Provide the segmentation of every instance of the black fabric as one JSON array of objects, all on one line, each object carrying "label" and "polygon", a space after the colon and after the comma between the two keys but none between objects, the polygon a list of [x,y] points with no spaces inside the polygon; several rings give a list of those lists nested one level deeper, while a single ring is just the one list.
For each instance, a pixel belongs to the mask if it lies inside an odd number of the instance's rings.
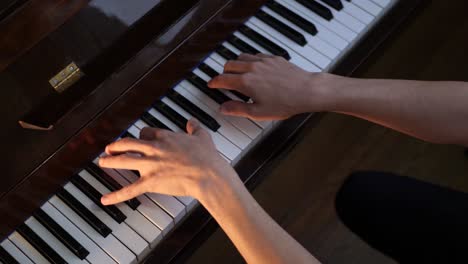
[{"label": "black fabric", "polygon": [[409,178],[388,173],[376,172],[356,172],[347,179],[338,193],[336,199],[336,209],[339,216],[345,225],[373,247],[392,258],[401,263],[468,263],[468,194]]}]

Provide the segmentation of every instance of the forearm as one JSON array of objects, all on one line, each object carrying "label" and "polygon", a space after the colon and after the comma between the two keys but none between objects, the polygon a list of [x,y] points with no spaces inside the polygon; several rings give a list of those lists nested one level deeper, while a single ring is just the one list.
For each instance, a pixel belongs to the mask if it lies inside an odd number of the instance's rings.
[{"label": "forearm", "polygon": [[319,263],[315,258],[278,225],[259,205],[246,189],[239,179],[230,183],[207,187],[205,195],[202,195],[201,202],[216,220],[231,240],[248,263]]},{"label": "forearm", "polygon": [[424,82],[420,81],[356,79],[333,76],[328,76],[325,86],[327,97],[327,111],[339,112],[362,118],[428,141],[437,143],[458,144],[468,146],[468,84],[460,82]]}]

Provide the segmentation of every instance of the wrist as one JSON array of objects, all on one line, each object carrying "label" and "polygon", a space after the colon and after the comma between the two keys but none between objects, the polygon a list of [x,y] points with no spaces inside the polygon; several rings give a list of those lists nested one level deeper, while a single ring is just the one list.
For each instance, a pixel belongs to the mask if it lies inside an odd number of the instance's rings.
[{"label": "wrist", "polygon": [[309,92],[307,97],[308,107],[307,112],[329,112],[336,111],[343,95],[346,90],[351,88],[352,78],[344,77],[327,73],[311,73],[310,79],[308,87],[310,87]]},{"label": "wrist", "polygon": [[222,201],[225,201],[233,197],[237,197],[239,193],[243,191],[245,188],[242,182],[235,171],[230,167],[229,170],[225,170],[215,171],[209,172],[209,177],[204,181],[199,183],[198,189],[197,193],[198,193],[197,197],[196,197],[199,201],[208,211],[212,212],[218,210],[223,210],[223,205]]}]

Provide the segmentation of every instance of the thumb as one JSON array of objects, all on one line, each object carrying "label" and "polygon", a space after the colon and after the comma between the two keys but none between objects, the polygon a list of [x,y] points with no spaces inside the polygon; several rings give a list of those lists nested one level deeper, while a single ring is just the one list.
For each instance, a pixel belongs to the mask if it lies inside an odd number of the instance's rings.
[{"label": "thumb", "polygon": [[104,205],[111,205],[123,202],[129,200],[138,196],[146,192],[145,190],[146,190],[145,182],[143,179],[139,179],[139,180],[130,185],[126,186],[119,190],[105,195],[101,198],[101,203]]},{"label": "thumb", "polygon": [[234,116],[249,117],[255,117],[257,110],[257,105],[251,103],[247,103],[239,101],[230,101],[223,103],[220,110],[222,114]]}]

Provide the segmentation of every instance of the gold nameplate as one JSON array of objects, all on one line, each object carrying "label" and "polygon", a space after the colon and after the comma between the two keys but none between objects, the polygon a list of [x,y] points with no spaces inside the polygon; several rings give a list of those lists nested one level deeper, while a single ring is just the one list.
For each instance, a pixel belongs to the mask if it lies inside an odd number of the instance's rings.
[{"label": "gold nameplate", "polygon": [[73,62],[68,65],[60,72],[51,79],[50,78],[49,82],[52,86],[58,93],[62,93],[79,80],[84,74],[74,62]]}]

